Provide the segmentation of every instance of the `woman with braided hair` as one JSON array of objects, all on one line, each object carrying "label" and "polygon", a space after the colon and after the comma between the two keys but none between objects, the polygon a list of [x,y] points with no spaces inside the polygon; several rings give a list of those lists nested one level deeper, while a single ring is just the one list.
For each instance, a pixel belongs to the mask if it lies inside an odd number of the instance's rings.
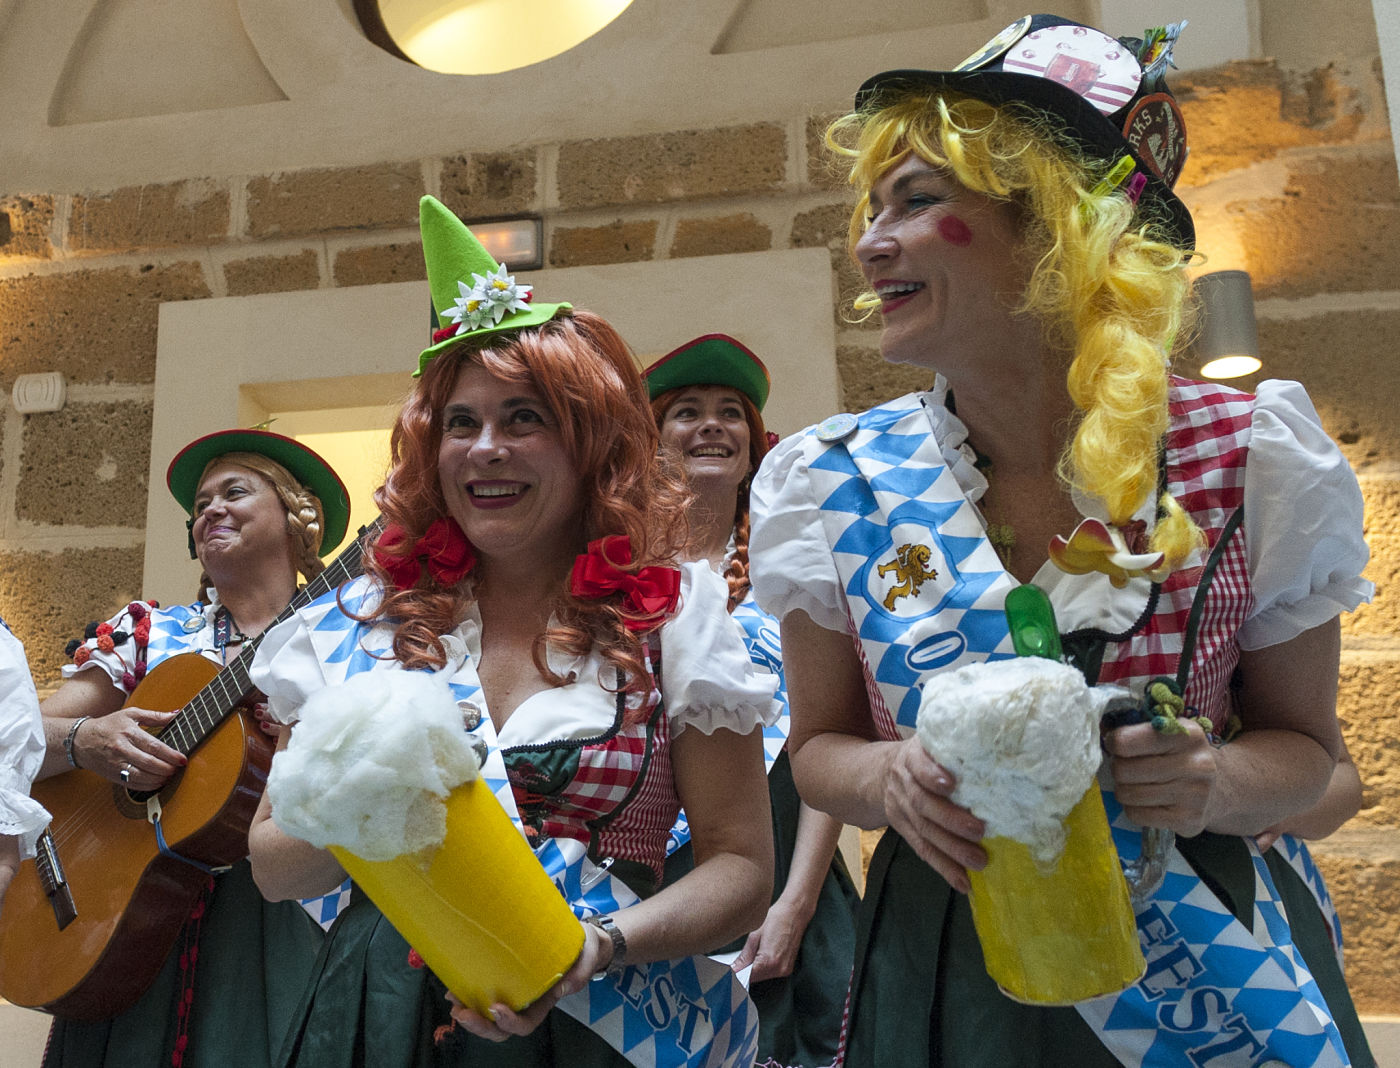
[{"label": "woman with braided hair", "polygon": [[[785,744],[789,726],[784,685],[777,691],[784,713],[764,732],[775,858],[773,899],[761,926],[727,949],[738,952],[734,969],[752,968],[749,985],[762,1022],[758,1054],[768,1064],[817,1066],[830,1064],[836,1055],[854,942],[853,914],[858,895],[837,848],[840,822],[802,803],[795,788]],[[769,375],[761,360],[739,341],[725,334],[708,334],[690,341],[653,363],[644,373],[663,448],[680,460],[696,497],[689,510],[690,541],[686,556],[706,560],[729,584],[729,611],[757,666],[782,678],[777,622],[754,603],[749,575],[749,482],[777,436],[767,433],[761,412],[770,391]],[[674,880],[693,864],[684,826],[672,836],[677,848],[667,860],[667,879]]]},{"label": "woman with braided hair", "polygon": [[[1340,642],[1337,616],[1369,598],[1358,484],[1298,383],[1262,382],[1256,395],[1173,376],[1168,358],[1190,336],[1191,311],[1185,266],[1195,247],[1187,207],[1170,190],[1186,156],[1182,117],[1164,82],[1179,24],[1121,40],[1054,15],[1024,16],[952,71],[889,71],[865,82],[853,110],[827,132],[859,195],[850,244],[870,290],[857,304],[879,310],[884,358],[929,369],[933,386],[858,415],[839,415],[781,443],[767,457],[753,487],[754,594],[781,621],[795,778],[805,802],[864,828],[888,828],[873,858],[859,917],[846,1064],[1020,1065],[1369,1064],[1373,1063],[1338,965],[1324,888],[1306,882],[1311,865],[1287,837],[1262,854],[1252,838],[1313,805],[1326,789],[1343,746],[1335,710]],[[983,871],[999,831],[952,796],[962,783],[914,734],[920,708],[974,669],[990,678],[1015,651],[1004,608],[1008,591],[1032,582],[1047,592],[1068,658],[1091,685],[1116,683],[1143,704],[1170,705],[1171,687],[1145,689],[1164,676],[1181,688],[1167,716],[1105,721],[1099,773],[1116,845],[1124,860],[1134,859],[1141,829],[1175,832],[1164,877],[1135,907],[1146,974],[1124,989],[1065,1005],[1028,1005],[996,985],[973,927],[969,873]]]},{"label": "woman with braided hair", "polygon": [[[271,487],[286,512],[286,527],[292,543],[292,564],[305,579],[315,578],[325,568],[321,558],[323,548],[329,552],[339,541],[327,541],[323,537],[325,524],[321,503],[317,495],[301,483],[280,463],[266,455],[253,451],[234,451],[208,461],[200,483],[215,465],[230,465],[258,476]],[[200,601],[209,601],[208,592],[212,586],[207,565],[204,565],[198,587]]]},{"label": "woman with braided hair", "polygon": [[[290,438],[260,430],[226,430],[199,438],[176,454],[167,471],[167,486],[189,516],[190,551],[202,568],[198,599],[169,609],[135,601],[76,646],[62,686],[41,704],[48,745],[41,779],[78,766],[135,791],[157,790],[187,762],[155,733],[177,714],[124,703],[148,672],[172,656],[194,652],[223,667],[284,610],[298,589],[298,573],[310,580],[324,569],[320,556],[336,548],[348,526],[349,498],[338,476],[318,454]],[[197,1066],[270,1065],[324,936],[315,919],[296,902],[266,903],[256,889],[246,859],[215,875],[152,985],[130,1009],[110,1019],[94,1022],[56,1018],[45,1064],[48,1068],[143,1065]]]}]

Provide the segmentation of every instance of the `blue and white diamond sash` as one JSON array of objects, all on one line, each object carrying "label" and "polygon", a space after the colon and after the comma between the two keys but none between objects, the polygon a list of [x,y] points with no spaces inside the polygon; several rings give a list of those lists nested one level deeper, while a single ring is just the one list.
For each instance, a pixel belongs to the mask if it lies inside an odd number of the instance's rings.
[{"label": "blue and white diamond sash", "polygon": [[[731,618],[740,628],[752,663],[777,676],[779,684],[773,698],[781,704],[781,711],[774,723],[763,727],[763,742],[766,773],[770,772],[786,745],[790,729],[790,720],[785,677],[782,670],[780,631],[777,620],[757,606],[750,589],[731,614]],[[691,839],[687,816],[682,810],[668,837],[666,856],[670,856]]]},{"label": "blue and white diamond sash", "polygon": [[[1251,840],[1246,839],[1255,872],[1253,932],[1234,918],[1173,848],[1164,882],[1136,919],[1147,968],[1143,978],[1123,992],[1080,1003],[1075,1007],[1122,1064],[1135,1068],[1217,1068],[1275,1063],[1333,1068],[1350,1065],[1345,1048],[1316,983],[1291,940],[1286,914],[1266,863]],[[1120,856],[1132,860],[1140,850],[1140,829],[1125,818],[1110,792],[1103,796]]]},{"label": "blue and white diamond sash", "polygon": [[[904,400],[863,413],[852,436],[832,444],[808,468],[865,662],[896,730],[906,736],[916,725],[921,685],[936,671],[1011,655],[1003,608],[1006,590],[1012,586],[961,488],[944,463],[926,412]],[[1197,1068],[1263,1064],[1272,1058],[1289,1065],[1347,1065],[1345,1049],[1312,977],[1292,944],[1284,911],[1263,860],[1250,842],[1256,874],[1255,934],[1238,922],[1174,849],[1163,886],[1136,919],[1148,968],[1144,978],[1124,992],[1075,1006],[1119,1060],[1135,1068]],[[1110,792],[1104,792],[1120,857],[1132,861],[1140,851],[1140,828],[1125,819]],[[904,546],[926,546],[927,554],[903,550]]]},{"label": "blue and white diamond sash", "polygon": [[[749,1068],[756,1061],[759,1036],[759,1013],[730,967],[703,956],[628,966],[620,977],[596,979],[581,991],[560,1000],[558,1007],[593,1030],[639,1068],[670,1068],[683,1065],[698,1068]],[[535,853],[580,919],[624,908],[640,900],[623,882],[603,872],[587,858],[583,844],[571,839],[548,839]]]},{"label": "blue and white diamond sash", "polygon": [[766,770],[770,771],[786,745],[790,728],[787,688],[782,666],[781,641],[778,620],[757,606],[750,589],[731,614],[731,619],[739,626],[752,663],[778,677],[778,686],[773,698],[781,704],[781,712],[772,725],[765,725],[763,729],[763,742]]},{"label": "blue and white diamond sash", "polygon": [[1294,869],[1313,896],[1329,929],[1339,967],[1344,965],[1344,943],[1341,919],[1330,897],[1322,873],[1315,863],[1304,841],[1293,836],[1284,834],[1279,836],[1274,847]]},{"label": "blue and white diamond sash", "polygon": [[[617,980],[602,978],[557,1003],[559,1008],[586,1025],[639,1068],[751,1068],[757,1054],[759,1019],[756,1007],[731,969],[703,956],[629,966]],[[341,613],[332,592],[301,612],[328,677],[343,668],[346,678],[366,670],[400,670],[391,659],[391,631],[385,626],[365,627]],[[625,883],[593,864],[581,843],[565,839],[544,839],[535,855],[580,919],[633,905],[640,899]],[[492,720],[486,711],[478,677],[468,656],[442,670],[458,704],[473,704],[482,714],[474,734],[488,749],[480,774],[517,827],[522,826]],[[362,579],[341,594],[346,607],[359,613],[369,592]]]},{"label": "blue and white diamond sash", "polygon": [[927,413],[916,398],[904,398],[857,416],[855,430],[843,440],[831,443],[808,467],[825,533],[842,583],[868,675],[878,693],[870,694],[877,716],[904,736],[915,730],[922,684],[937,671],[1014,655],[1003,610],[1006,593],[1017,583],[1005,572],[975,510],[945,462]]}]

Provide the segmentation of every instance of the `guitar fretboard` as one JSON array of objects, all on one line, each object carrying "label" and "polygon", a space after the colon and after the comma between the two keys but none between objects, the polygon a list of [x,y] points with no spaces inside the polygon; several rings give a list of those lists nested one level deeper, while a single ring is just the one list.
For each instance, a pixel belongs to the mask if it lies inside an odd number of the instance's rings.
[{"label": "guitar fretboard", "polygon": [[[241,650],[174,718],[159,734],[160,740],[188,756],[253,690],[249,677],[249,671],[258,645],[262,638],[262,633],[245,643]],[[358,531],[357,536],[322,573],[307,583],[294,597],[267,629],[287,619],[296,611],[361,573],[363,545],[379,535],[383,524],[382,516]]]}]

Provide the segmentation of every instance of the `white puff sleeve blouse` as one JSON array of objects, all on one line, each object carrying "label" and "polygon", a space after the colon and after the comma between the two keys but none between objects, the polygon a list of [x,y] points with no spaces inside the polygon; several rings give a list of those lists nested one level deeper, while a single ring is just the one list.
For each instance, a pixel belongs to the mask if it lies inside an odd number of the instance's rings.
[{"label": "white puff sleeve blouse", "polygon": [[43,761],[45,753],[44,734],[37,696],[22,645],[0,620],[0,835],[18,837],[21,858],[33,857],[35,841],[51,819],[49,813],[28,794]]},{"label": "white puff sleeve blouse", "polygon": [[[1304,388],[1296,382],[1267,380],[1257,387],[1245,473],[1244,525],[1254,603],[1238,638],[1243,649],[1255,649],[1284,642],[1370,599],[1375,587],[1360,575],[1370,556],[1362,534],[1362,499],[1357,480],[1337,445],[1328,437]],[[780,442],[766,457],[751,490],[750,573],[756,601],[778,619],[796,609],[804,610],[817,624],[840,633],[849,630],[845,594],[825,535],[808,470],[826,448],[809,430]],[[985,488],[985,480],[966,460],[966,428],[942,406],[942,381],[924,400],[945,458],[969,499],[975,502]],[[1115,591],[1106,581],[1098,583],[1104,597],[1127,598],[1120,612],[1111,604],[1095,610],[1106,618],[1134,619],[1141,604],[1133,590]],[[1043,585],[1069,586],[1094,582],[1096,577],[1045,575],[1049,562],[1035,580]]]}]

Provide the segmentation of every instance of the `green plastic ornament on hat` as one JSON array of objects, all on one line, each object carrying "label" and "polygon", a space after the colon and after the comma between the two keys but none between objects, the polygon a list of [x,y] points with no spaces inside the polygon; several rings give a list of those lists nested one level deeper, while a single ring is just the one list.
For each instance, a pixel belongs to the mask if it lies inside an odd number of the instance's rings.
[{"label": "green plastic ornament on hat", "polygon": [[461,220],[433,196],[423,196],[420,202],[420,231],[433,305],[440,329],[433,334],[434,344],[422,351],[415,377],[423,372],[429,361],[460,342],[493,334],[538,326],[552,319],[560,311],[572,308],[569,303],[539,304],[530,301],[532,287],[520,284],[490,255]]}]

